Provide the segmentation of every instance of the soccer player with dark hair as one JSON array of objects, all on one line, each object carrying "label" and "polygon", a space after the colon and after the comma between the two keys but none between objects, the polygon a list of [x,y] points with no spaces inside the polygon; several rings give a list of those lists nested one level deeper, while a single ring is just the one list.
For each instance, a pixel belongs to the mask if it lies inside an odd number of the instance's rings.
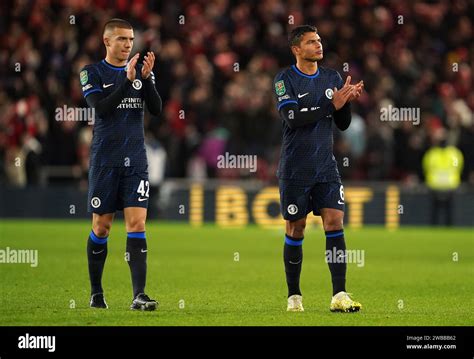
[{"label": "soccer player with dark hair", "polygon": [[[318,61],[323,60],[323,49],[320,37],[315,26],[303,25],[292,30],[289,41],[291,50],[296,59],[296,64],[278,73],[274,80],[277,105],[283,123],[283,140],[278,171],[281,207],[282,214],[286,222],[286,231],[284,249],[284,261],[288,291],[287,311],[303,311],[302,296],[299,284],[303,256],[302,247],[307,216],[312,210],[314,215],[321,215],[326,237],[326,258],[332,278],[333,294],[330,306],[330,311],[351,312],[360,310],[361,304],[353,300],[345,289],[346,263],[345,256],[346,250],[343,227],[344,205],[343,188],[333,152],[333,121],[340,130],[347,129],[351,121],[350,101],[358,98],[363,90],[363,81],[351,86],[349,75],[344,83],[339,73],[335,70],[318,66]],[[332,258],[332,253],[340,254],[342,258]]]},{"label": "soccer player with dark hair", "polygon": [[155,79],[152,71],[155,59],[153,52],[148,52],[144,57],[143,64],[138,64],[139,52],[128,61],[133,47],[134,35],[132,26],[123,19],[111,19],[104,25],[103,40],[106,50],[106,57],[101,62],[85,66],[80,73],[80,78],[83,94],[89,106],[95,110],[95,122],[90,153],[88,208],[92,215],[92,226],[87,245],[88,264],[91,287],[90,307],[107,308],[101,283],[103,270],[107,254],[107,241],[116,210],[123,210],[127,234],[125,258],[129,264],[133,289],[133,297],[131,309],[146,310],[156,310],[157,302],[145,295],[147,248],[145,226],[149,194],[148,167],[144,141],[144,105],[153,116],[160,115],[162,108],[162,101],[155,87]]}]

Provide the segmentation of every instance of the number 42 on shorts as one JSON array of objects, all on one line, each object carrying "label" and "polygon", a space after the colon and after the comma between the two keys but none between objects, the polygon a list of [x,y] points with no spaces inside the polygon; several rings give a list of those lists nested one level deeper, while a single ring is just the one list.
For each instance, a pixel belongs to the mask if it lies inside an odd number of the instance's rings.
[{"label": "number 42 on shorts", "polygon": [[144,201],[148,199],[149,195],[149,181],[147,180],[141,180],[137,190],[137,193],[141,194],[140,195],[140,197],[138,199],[138,201]]}]

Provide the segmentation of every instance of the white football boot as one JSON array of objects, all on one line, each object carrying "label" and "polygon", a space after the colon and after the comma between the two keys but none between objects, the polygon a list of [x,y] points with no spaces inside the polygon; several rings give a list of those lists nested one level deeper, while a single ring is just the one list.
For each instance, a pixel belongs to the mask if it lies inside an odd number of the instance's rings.
[{"label": "white football boot", "polygon": [[331,312],[355,312],[359,311],[362,307],[362,305],[351,298],[351,294],[343,291],[341,291],[334,295],[331,300],[330,309]]},{"label": "white football boot", "polygon": [[288,299],[287,311],[292,312],[303,312],[304,310],[302,303],[302,297],[303,296],[299,295],[294,294],[296,295],[291,295]]}]

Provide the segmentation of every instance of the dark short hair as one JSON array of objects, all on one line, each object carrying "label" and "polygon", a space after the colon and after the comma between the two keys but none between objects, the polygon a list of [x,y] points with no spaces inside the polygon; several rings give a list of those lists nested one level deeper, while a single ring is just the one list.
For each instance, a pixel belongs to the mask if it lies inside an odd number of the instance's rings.
[{"label": "dark short hair", "polygon": [[302,25],[295,27],[291,32],[289,38],[289,46],[296,46],[300,44],[302,36],[306,33],[311,32],[316,32],[317,34],[317,29],[315,26],[309,25]]},{"label": "dark short hair", "polygon": [[103,32],[104,34],[106,30],[113,30],[118,27],[118,28],[133,29],[132,25],[128,22],[125,20],[117,18],[114,18],[109,20],[105,23]]}]

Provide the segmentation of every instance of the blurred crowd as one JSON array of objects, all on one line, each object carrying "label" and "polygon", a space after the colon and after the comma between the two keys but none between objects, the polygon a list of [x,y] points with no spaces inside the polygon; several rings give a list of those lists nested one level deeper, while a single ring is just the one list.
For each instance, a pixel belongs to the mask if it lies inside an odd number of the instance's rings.
[{"label": "blurred crowd", "polygon": [[[151,121],[148,113],[145,118],[146,144],[154,183],[170,177],[207,178],[253,178],[274,183],[280,153],[281,125],[273,94],[273,77],[283,67],[294,63],[286,37],[293,26],[308,23],[317,27],[325,49],[325,58],[319,65],[337,69],[344,79],[349,73],[354,81],[365,80],[365,93],[352,107],[353,117],[351,127],[344,132],[335,131],[335,153],[344,180],[396,180],[414,184],[423,180],[422,156],[436,141],[459,147],[464,157],[463,181],[474,184],[474,40],[474,3],[468,0],[438,1],[341,1],[319,0],[206,1],[98,0],[19,0],[2,4],[0,64],[0,182],[19,186],[76,180],[86,186],[92,127],[88,122],[55,120],[55,109],[61,107],[87,107],[81,92],[78,73],[82,67],[106,57],[101,35],[103,23],[113,17],[125,18],[134,26],[135,36],[134,52],[154,51],[157,55],[154,71],[164,106],[158,121]],[[217,168],[217,156],[224,153],[257,155],[259,169],[254,173],[247,170]],[[420,121],[381,121],[381,109],[389,106],[420,108]]]}]

